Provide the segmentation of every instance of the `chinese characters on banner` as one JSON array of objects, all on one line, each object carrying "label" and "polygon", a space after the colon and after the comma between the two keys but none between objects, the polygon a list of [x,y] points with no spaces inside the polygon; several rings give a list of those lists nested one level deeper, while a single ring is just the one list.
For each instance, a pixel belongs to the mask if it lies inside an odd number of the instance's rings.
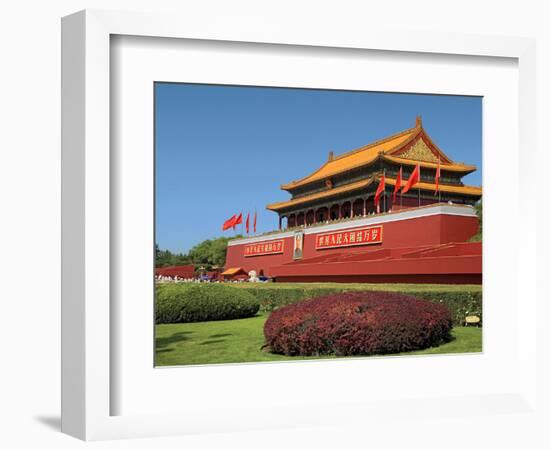
[{"label": "chinese characters on banner", "polygon": [[270,241],[252,244],[246,245],[244,248],[244,256],[247,257],[283,253],[284,245],[284,240],[276,240],[274,241]]},{"label": "chinese characters on banner", "polygon": [[316,250],[331,248],[365,245],[380,243],[382,242],[382,236],[383,226],[375,226],[356,229],[320,234],[316,236]]}]

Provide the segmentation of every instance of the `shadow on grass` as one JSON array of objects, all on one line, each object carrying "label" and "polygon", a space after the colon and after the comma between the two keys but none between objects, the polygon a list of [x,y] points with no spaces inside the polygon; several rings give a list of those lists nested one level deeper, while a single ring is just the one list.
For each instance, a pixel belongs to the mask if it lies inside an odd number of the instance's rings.
[{"label": "shadow on grass", "polygon": [[175,350],[172,348],[166,348],[164,349],[159,349],[161,350],[157,349],[156,352],[157,354],[161,353],[165,353],[172,352]]},{"label": "shadow on grass", "polygon": [[209,345],[223,342],[227,341],[224,339],[219,339],[215,340],[209,340],[201,342],[199,345]]},{"label": "shadow on grass", "polygon": [[230,333],[222,333],[220,334],[214,334],[209,336],[209,338],[219,338],[231,336],[233,335]]},{"label": "shadow on grass", "polygon": [[166,337],[156,337],[156,348],[161,349],[166,347],[170,345],[185,341],[191,339],[186,335],[194,333],[190,331],[184,331],[182,332],[178,332]]}]

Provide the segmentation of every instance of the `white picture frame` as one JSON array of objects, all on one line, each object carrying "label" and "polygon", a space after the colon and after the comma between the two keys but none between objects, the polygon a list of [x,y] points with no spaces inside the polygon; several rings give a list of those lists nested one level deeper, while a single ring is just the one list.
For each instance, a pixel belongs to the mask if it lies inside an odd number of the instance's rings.
[{"label": "white picture frame", "polygon": [[[265,411],[232,411],[221,403],[218,414],[190,414],[190,405],[183,406],[181,412],[157,414],[112,414],[114,390],[122,388],[112,379],[113,352],[111,338],[116,332],[110,301],[113,291],[111,276],[112,238],[111,185],[117,182],[111,166],[110,108],[112,103],[110,86],[111,36],[136,36],[262,44],[279,44],[309,48],[329,48],[336,52],[352,49],[386,52],[407,52],[413,56],[437,54],[517,59],[519,88],[518,109],[519,173],[516,197],[524,199],[522,225],[535,228],[535,198],[526,194],[534,190],[534,179],[528,176],[528,168],[536,164],[534,152],[526,150],[535,148],[535,44],[533,39],[425,33],[402,33],[393,31],[323,30],[300,28],[280,29],[267,23],[256,22],[237,27],[222,23],[210,24],[194,23],[192,19],[167,15],[88,10],[64,18],[62,24],[63,75],[62,94],[62,172],[62,430],[66,433],[87,440],[156,436],[208,432],[253,430],[279,427],[362,423],[382,416],[384,421],[398,422],[408,415],[436,419],[433,414],[422,415],[426,405],[432,405],[443,416],[455,414],[468,418],[470,405],[475,405],[476,414],[495,416],[505,411],[521,416],[541,414],[541,405],[537,403],[537,375],[536,330],[535,233],[527,234],[514,249],[518,261],[516,287],[521,282],[523,297],[517,314],[518,358],[521,363],[513,390],[496,394],[477,393],[457,398],[395,398],[366,403],[362,400],[329,405],[309,403],[302,406],[278,404],[268,426]],[[302,366],[312,377],[328,363]],[[347,365],[347,370],[358,370],[361,360]],[[480,420],[498,430],[498,421]],[[396,401],[401,402],[399,412],[392,411]],[[263,371],[275,371],[279,365],[273,364]],[[510,292],[516,301],[518,292]]]}]

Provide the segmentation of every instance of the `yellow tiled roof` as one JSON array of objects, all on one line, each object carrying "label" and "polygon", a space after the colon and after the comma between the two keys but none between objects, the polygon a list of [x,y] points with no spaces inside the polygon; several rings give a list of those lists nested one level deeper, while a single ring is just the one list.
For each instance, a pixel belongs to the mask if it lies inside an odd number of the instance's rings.
[{"label": "yellow tiled roof", "polygon": [[[384,159],[397,164],[412,165],[418,164],[422,167],[437,169],[437,163],[435,163],[410,159],[384,154],[386,155],[381,155]],[[441,161],[441,169],[449,171],[470,173],[476,170],[476,166],[455,163],[451,164],[447,164]]]},{"label": "yellow tiled roof", "polygon": [[320,199],[364,188],[370,185],[373,181],[373,177],[370,178],[341,186],[336,188],[326,190],[302,197],[287,201],[274,203],[267,205],[267,210],[277,211],[286,207],[300,205],[311,201]]},{"label": "yellow tiled roof", "polygon": [[223,272],[221,275],[233,275],[243,270],[241,267],[236,267],[238,268],[230,268]]},{"label": "yellow tiled roof", "polygon": [[[482,196],[482,188],[477,186],[459,186],[440,184],[439,186],[442,192],[456,193],[475,196]],[[435,191],[435,184],[423,182],[416,183],[412,189],[417,189],[419,188],[423,190]],[[396,181],[395,179],[386,177],[386,183],[391,185],[395,185]],[[407,180],[403,180],[402,187],[405,185]]]},{"label": "yellow tiled roof", "polygon": [[415,127],[351,151],[338,156],[333,159],[328,161],[316,171],[308,176],[281,186],[282,189],[291,189],[308,183],[326,178],[331,176],[369,163],[375,160],[380,152],[386,152],[396,148],[405,143],[413,139],[422,129]]},{"label": "yellow tiled roof", "polygon": [[465,174],[476,170],[476,166],[455,163],[442,152],[423,130],[420,118],[417,118],[417,123],[415,127],[401,132],[330,159],[318,169],[306,177],[282,185],[281,189],[288,190],[330,177],[373,162],[380,156],[387,160],[398,164],[413,165],[418,163],[423,167],[436,168],[438,163],[401,157],[399,155],[400,151],[409,143],[414,141],[417,137],[429,143],[434,152],[439,155],[442,170],[461,172]]}]

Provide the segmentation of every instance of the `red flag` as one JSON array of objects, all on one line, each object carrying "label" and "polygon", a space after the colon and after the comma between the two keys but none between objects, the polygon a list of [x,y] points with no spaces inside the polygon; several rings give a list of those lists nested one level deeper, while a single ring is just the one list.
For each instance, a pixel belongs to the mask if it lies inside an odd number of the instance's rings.
[{"label": "red flag", "polygon": [[438,159],[438,163],[436,172],[435,177],[435,188],[434,195],[437,194],[437,193],[439,189],[440,169],[440,156]]},{"label": "red flag", "polygon": [[236,216],[235,214],[225,221],[222,227],[223,232],[224,231],[230,228],[234,227],[234,221],[236,220]]},{"label": "red flag", "polygon": [[253,232],[256,233],[257,218],[257,214],[256,211],[254,215],[253,226]]},{"label": "red flag", "polygon": [[407,192],[416,184],[420,181],[420,167],[418,163],[415,168],[411,174],[406,184],[401,193],[401,194],[405,194]]},{"label": "red flag", "polygon": [[249,234],[250,215],[250,213],[248,213],[247,216],[245,225],[246,229],[246,233]]},{"label": "red flag", "polygon": [[236,225],[241,224],[242,224],[242,211],[235,219],[232,225],[232,228],[235,229]]},{"label": "red flag", "polygon": [[385,174],[383,174],[381,178],[377,189],[375,193],[374,201],[377,208],[377,211],[379,211],[379,205],[380,197],[382,193],[385,189]]},{"label": "red flag", "polygon": [[395,203],[397,193],[401,187],[402,179],[402,168],[401,166],[397,176],[393,194],[392,203]]}]

